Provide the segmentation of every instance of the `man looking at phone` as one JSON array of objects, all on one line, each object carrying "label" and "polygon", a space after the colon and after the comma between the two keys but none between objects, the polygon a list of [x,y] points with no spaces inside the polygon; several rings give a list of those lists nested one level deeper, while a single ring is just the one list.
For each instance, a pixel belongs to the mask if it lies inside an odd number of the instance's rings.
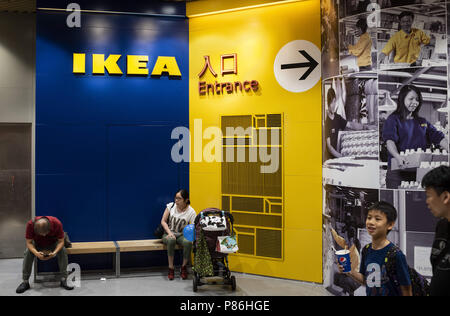
[{"label": "man looking at phone", "polygon": [[67,281],[68,271],[67,273],[68,259],[66,250],[64,247],[64,236],[63,225],[56,217],[48,216],[39,216],[34,219],[27,222],[26,229],[26,242],[27,248],[24,253],[23,270],[23,281],[16,290],[16,293],[20,294],[30,289],[29,280],[31,273],[33,264],[35,257],[42,261],[46,261],[51,259],[57,257],[59,267],[61,275],[61,281],[60,286],[67,290],[71,290],[75,287],[68,286]]}]

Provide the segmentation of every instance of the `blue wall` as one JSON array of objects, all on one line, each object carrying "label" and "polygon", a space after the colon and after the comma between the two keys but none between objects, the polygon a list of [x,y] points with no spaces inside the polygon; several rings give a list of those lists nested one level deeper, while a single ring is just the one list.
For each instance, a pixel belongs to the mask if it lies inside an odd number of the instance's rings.
[{"label": "blue wall", "polygon": [[[174,141],[170,137],[172,129],[178,126],[188,126],[189,119],[188,96],[188,20],[183,18],[150,17],[131,15],[82,14],[81,28],[67,28],[66,23],[67,13],[37,12],[36,77],[36,215],[52,215],[60,218],[73,241],[94,241],[154,238],[153,231],[159,223],[166,203],[171,202],[177,189],[189,186],[189,163],[177,164],[172,162],[170,155]],[[92,76],[92,53],[108,54],[122,54],[118,65],[126,74],[126,55],[149,55],[148,67],[151,71],[158,56],[175,56],[182,75],[181,79],[173,80],[164,75],[160,78],[129,76]],[[72,53],[86,53],[86,75],[76,75],[72,73]]]}]

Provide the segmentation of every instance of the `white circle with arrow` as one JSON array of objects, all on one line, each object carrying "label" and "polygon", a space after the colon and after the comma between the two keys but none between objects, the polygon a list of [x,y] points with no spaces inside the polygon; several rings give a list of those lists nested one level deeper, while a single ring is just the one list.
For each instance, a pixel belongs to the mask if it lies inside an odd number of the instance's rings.
[{"label": "white circle with arrow", "polygon": [[295,40],[284,45],[277,54],[274,64],[274,72],[277,82],[286,90],[297,93],[306,91],[315,86],[321,77],[321,69],[320,65],[321,57],[321,53],[318,47],[314,44],[305,40]]}]

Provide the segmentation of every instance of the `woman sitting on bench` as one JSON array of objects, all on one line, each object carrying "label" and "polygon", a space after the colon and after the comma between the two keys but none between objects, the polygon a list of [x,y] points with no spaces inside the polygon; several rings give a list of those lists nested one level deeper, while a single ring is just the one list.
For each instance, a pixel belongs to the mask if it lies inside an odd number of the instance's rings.
[{"label": "woman sitting on bench", "polygon": [[161,223],[165,231],[162,239],[164,244],[167,245],[168,259],[169,268],[168,277],[169,281],[174,279],[174,256],[176,243],[183,246],[183,260],[180,275],[183,280],[187,279],[187,271],[186,266],[190,258],[192,246],[192,242],[185,239],[182,233],[185,226],[194,222],[196,215],[196,211],[190,206],[189,193],[183,189],[176,193],[175,198],[175,202],[168,203],[162,218]]}]

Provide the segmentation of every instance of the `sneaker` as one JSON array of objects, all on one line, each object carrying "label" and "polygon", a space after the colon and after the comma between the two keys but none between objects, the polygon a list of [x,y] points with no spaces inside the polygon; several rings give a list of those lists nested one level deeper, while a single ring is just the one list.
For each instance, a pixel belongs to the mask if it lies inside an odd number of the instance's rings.
[{"label": "sneaker", "polygon": [[180,275],[183,280],[186,280],[188,276],[187,268],[186,266],[182,266],[181,269]]},{"label": "sneaker", "polygon": [[66,279],[65,281],[61,280],[60,284],[60,288],[61,287],[67,290],[73,290],[74,288],[75,287],[71,286],[68,285]]},{"label": "sneaker", "polygon": [[20,284],[16,290],[17,295],[18,294],[21,294],[28,290],[29,288],[30,290],[30,287],[29,282],[24,282]]},{"label": "sneaker", "polygon": [[174,280],[174,269],[169,268],[168,277],[169,280]]}]

